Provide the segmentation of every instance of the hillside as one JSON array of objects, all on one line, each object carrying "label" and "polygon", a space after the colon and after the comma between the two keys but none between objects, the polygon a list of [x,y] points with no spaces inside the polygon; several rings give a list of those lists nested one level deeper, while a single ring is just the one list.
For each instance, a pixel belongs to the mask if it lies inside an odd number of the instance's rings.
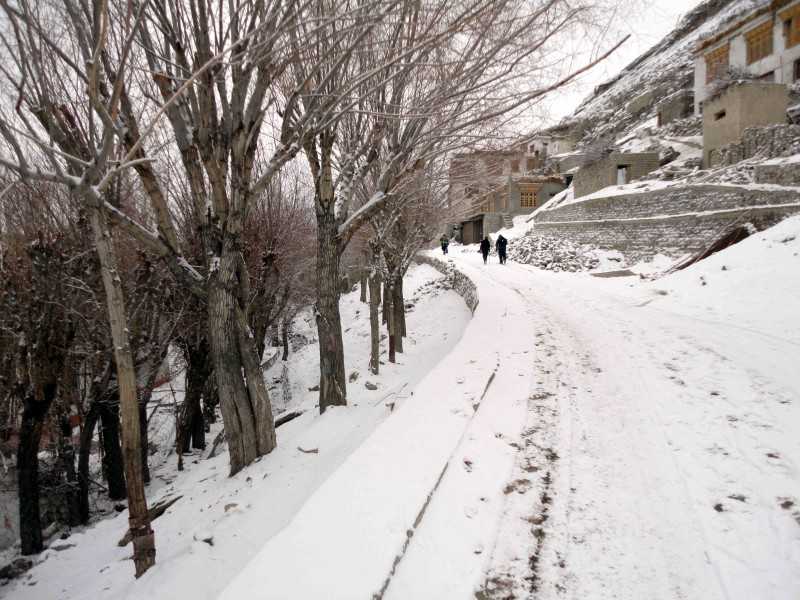
[{"label": "hillside", "polygon": [[[686,15],[674,30],[649,50],[628,65],[616,76],[598,87],[561,125],[576,128],[583,133],[578,145],[588,147],[598,144],[615,144],[654,119],[656,101],[667,97],[681,89],[690,87],[693,79],[693,50],[699,40],[723,28],[726,23],[730,22],[764,2],[763,0],[706,0]],[[684,135],[699,133],[699,122],[689,118],[685,123],[677,124],[670,128],[671,132],[678,133],[682,128]],[[641,107],[631,113],[627,106],[638,97],[642,99]]]}]

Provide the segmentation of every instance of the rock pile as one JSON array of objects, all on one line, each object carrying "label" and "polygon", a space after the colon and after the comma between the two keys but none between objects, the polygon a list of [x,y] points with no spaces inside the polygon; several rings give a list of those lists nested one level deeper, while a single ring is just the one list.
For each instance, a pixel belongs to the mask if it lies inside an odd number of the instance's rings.
[{"label": "rock pile", "polygon": [[522,263],[529,264],[542,269],[559,272],[566,271],[570,272],[583,271],[594,269],[600,265],[600,261],[595,254],[594,249],[589,246],[576,244],[569,240],[555,236],[539,235],[532,232],[527,235],[516,240],[509,246],[508,255],[511,260]]}]

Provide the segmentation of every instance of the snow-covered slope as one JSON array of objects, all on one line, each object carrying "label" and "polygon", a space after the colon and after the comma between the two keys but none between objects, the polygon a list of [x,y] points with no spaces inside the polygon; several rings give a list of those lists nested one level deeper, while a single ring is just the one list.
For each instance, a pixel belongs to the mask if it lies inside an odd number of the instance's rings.
[{"label": "snow-covered slope", "polygon": [[736,327],[787,340],[798,345],[797,356],[800,362],[800,328],[797,324],[800,307],[800,215],[787,219],[772,228],[755,234],[735,245],[687,268],[649,284],[653,305],[699,318],[715,320]]},{"label": "snow-covered slope", "polygon": [[[405,283],[406,301],[415,305],[407,315],[409,336],[397,364],[381,365],[381,376],[368,375],[369,325],[367,306],[359,302],[357,291],[342,298],[347,374],[359,373],[348,389],[349,407],[330,409],[321,417],[315,405],[318,394],[308,389],[318,383],[318,348],[314,341],[314,330],[307,323],[310,315],[300,315],[294,329],[313,343],[290,356],[289,374],[293,381],[293,403],[286,408],[306,411],[302,416],[278,428],[278,449],[233,477],[228,477],[228,457],[225,449],[214,458],[206,458],[208,452],[185,457],[186,471],[176,473],[174,457],[154,472],[154,480],[147,490],[150,503],[181,495],[181,499],[154,523],[157,551],[157,565],[138,581],[134,579],[129,547],[116,546],[127,527],[127,512],[73,532],[66,540],[53,539],[49,549],[36,558],[37,565],[20,580],[0,589],[0,598],[19,600],[86,600],[92,598],[151,600],[183,599],[211,600],[265,543],[290,522],[306,501],[366,438],[376,426],[391,414],[390,404],[403,401],[410,389],[456,345],[471,315],[460,296],[442,287],[442,276],[430,266],[413,267]],[[281,375],[279,362],[267,379]],[[377,390],[365,389],[365,380],[377,384]],[[280,408],[280,398],[273,394],[276,408]],[[212,432],[211,439],[219,432],[219,424]],[[173,386],[181,391],[181,381]]]}]

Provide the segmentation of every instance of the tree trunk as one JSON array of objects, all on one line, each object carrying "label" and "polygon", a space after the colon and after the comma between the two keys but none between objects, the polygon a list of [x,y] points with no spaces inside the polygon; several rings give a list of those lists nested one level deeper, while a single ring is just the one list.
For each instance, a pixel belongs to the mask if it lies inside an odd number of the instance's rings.
[{"label": "tree trunk", "polygon": [[382,310],[382,324],[388,324],[388,318],[389,308],[391,305],[391,300],[389,296],[388,285],[388,281],[383,281],[382,290],[382,300],[381,304]]},{"label": "tree trunk", "polygon": [[53,383],[44,386],[42,397],[37,399],[31,393],[25,397],[17,451],[17,465],[21,553],[25,556],[43,551],[42,525],[41,521],[39,487],[38,454],[44,420],[57,388]]},{"label": "tree trunk", "polygon": [[148,458],[149,458],[149,440],[148,431],[147,408],[148,401],[139,401],[139,412],[140,432],[141,436],[140,440],[141,456],[143,480],[145,484],[149,484],[151,480]]},{"label": "tree trunk", "polygon": [[108,487],[109,498],[113,500],[123,500],[127,497],[125,474],[125,468],[120,438],[119,402],[116,393],[99,401],[99,411],[103,454],[102,463],[103,471]]},{"label": "tree trunk", "polygon": [[395,345],[395,351],[399,353],[403,353],[403,338],[405,334],[404,329],[404,304],[402,288],[402,279],[396,282],[392,288],[393,302],[393,318]]},{"label": "tree trunk", "polygon": [[89,497],[89,462],[94,432],[99,414],[97,402],[92,402],[84,418],[80,436],[78,464],[79,508],[79,516],[81,524],[87,524],[90,516]]},{"label": "tree trunk", "polygon": [[366,268],[362,268],[360,278],[360,301],[363,303],[367,303],[368,275]]},{"label": "tree trunk", "polygon": [[407,336],[406,318],[406,314],[404,292],[404,280],[402,276],[401,276],[398,283],[398,298],[400,309],[399,313],[400,317],[400,323],[401,333],[403,337]]},{"label": "tree trunk", "polygon": [[396,333],[396,322],[394,304],[394,290],[392,285],[388,282],[384,284],[384,293],[383,295],[384,305],[383,309],[386,322],[388,342],[388,360],[391,364],[396,362],[396,344],[397,340]]},{"label": "tree trunk", "polygon": [[381,292],[381,284],[379,275],[376,273],[369,276],[369,289],[370,293],[369,298],[370,334],[371,343],[370,364],[370,371],[375,375],[379,374],[380,354],[380,322],[379,307]]},{"label": "tree trunk", "polygon": [[330,210],[325,210],[317,201],[317,231],[318,237],[317,260],[317,294],[316,319],[319,341],[320,369],[320,387],[319,402],[320,412],[324,412],[329,406],[346,405],[346,385],[341,321],[339,307],[339,270],[338,229],[333,211],[333,203],[328,204]]},{"label": "tree trunk", "polygon": [[155,549],[154,534],[150,526],[141,463],[139,407],[133,358],[130,344],[122,285],[119,274],[114,246],[104,218],[99,207],[94,207],[91,213],[91,219],[93,234],[101,269],[114,350],[119,390],[122,427],[122,444],[128,492],[129,528],[132,534],[134,560],[136,577],[143,575],[155,562]]},{"label": "tree trunk", "polygon": [[230,456],[230,474],[233,475],[260,456],[273,450],[275,446],[275,434],[269,398],[256,354],[256,345],[240,304],[239,292],[246,283],[241,280],[247,276],[237,241],[226,235],[216,268],[212,268],[209,279],[208,318],[208,331],[212,358]]},{"label": "tree trunk", "polygon": [[210,425],[216,423],[217,417],[216,412],[216,408],[219,404],[219,397],[216,382],[216,377],[211,367],[209,376],[206,380],[203,392],[203,410],[204,420],[206,424],[206,433],[210,432]]},{"label": "tree trunk", "polygon": [[291,323],[291,319],[285,318],[283,321],[281,329],[281,334],[283,350],[282,361],[287,361],[289,356],[289,331]]},{"label": "tree trunk", "polygon": [[177,445],[182,452],[189,452],[191,448],[205,449],[205,431],[201,400],[208,376],[207,367],[207,360],[202,347],[189,347],[186,352],[186,375],[185,379],[186,385],[183,408],[178,428],[178,436]]}]

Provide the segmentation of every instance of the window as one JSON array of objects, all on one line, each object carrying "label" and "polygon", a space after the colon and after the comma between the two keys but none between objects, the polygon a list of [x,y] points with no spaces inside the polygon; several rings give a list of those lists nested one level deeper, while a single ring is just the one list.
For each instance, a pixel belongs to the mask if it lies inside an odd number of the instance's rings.
[{"label": "window", "polygon": [[536,194],[535,190],[531,189],[522,189],[520,195],[520,206],[523,208],[535,208],[536,204]]},{"label": "window", "polygon": [[783,31],[785,39],[785,45],[787,49],[800,44],[800,4],[779,13],[779,16],[783,23]]},{"label": "window", "polygon": [[770,21],[753,29],[745,34],[747,49],[747,64],[751,64],[764,58],[772,54],[773,50],[773,37],[772,22]]},{"label": "window", "polygon": [[800,59],[794,61],[793,68],[793,81],[800,81]]},{"label": "window", "polygon": [[520,168],[520,161],[517,159],[513,159],[515,160],[511,160],[511,172],[514,173],[518,173]]},{"label": "window", "polygon": [[706,54],[705,58],[706,64],[706,84],[715,80],[720,79],[724,76],[727,71],[729,64],[729,45],[727,44]]},{"label": "window", "polygon": [[495,157],[489,157],[487,160],[487,169],[488,175],[493,176],[497,176],[502,174],[502,161]]},{"label": "window", "polygon": [[628,180],[629,175],[628,173],[629,169],[629,165],[617,165],[617,185],[624,185],[628,183],[629,179]]}]

